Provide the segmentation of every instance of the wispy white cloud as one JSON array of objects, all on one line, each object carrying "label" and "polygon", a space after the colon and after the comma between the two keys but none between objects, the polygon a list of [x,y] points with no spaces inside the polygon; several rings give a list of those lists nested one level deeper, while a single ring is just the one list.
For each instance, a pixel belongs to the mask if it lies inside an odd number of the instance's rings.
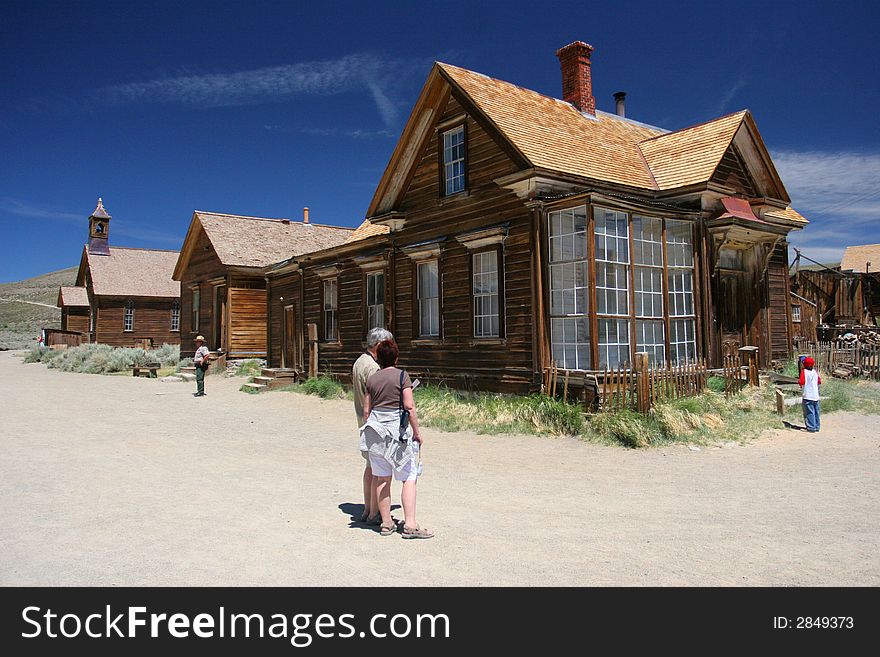
[{"label": "wispy white cloud", "polygon": [[[19,199],[6,197],[1,199],[3,206],[3,212],[18,217],[46,221],[62,221],[66,223],[76,222],[82,226],[84,240],[86,236],[88,211],[78,213],[66,212],[50,205],[36,203]],[[130,219],[122,220],[117,218],[112,220],[111,235],[126,237],[146,242],[179,246],[182,242],[182,236],[153,228],[146,224],[138,225]]]},{"label": "wispy white cloud", "polygon": [[847,245],[880,242],[880,153],[833,152],[825,151],[780,151],[773,154],[774,162],[792,199],[792,205],[812,222],[804,230],[792,233],[790,241],[811,258],[825,262],[838,261]]},{"label": "wispy white cloud", "polygon": [[721,115],[728,111],[730,105],[737,93],[747,85],[748,81],[747,77],[744,75],[740,75],[738,79],[728,88],[721,98],[713,113],[714,116]]},{"label": "wispy white cloud", "polygon": [[17,216],[35,219],[54,220],[77,221],[84,221],[84,215],[61,211],[55,208],[43,205],[35,204],[17,199],[7,197],[3,199],[3,208],[5,212]]},{"label": "wispy white cloud", "polygon": [[364,91],[370,95],[385,126],[394,127],[399,119],[399,108],[389,95],[389,91],[400,72],[411,70],[411,63],[386,59],[374,54],[361,53],[330,60],[297,63],[229,73],[189,74],[110,86],[99,90],[93,100],[101,104],[169,103],[197,107],[221,107],[249,105],[280,100],[297,95],[326,96],[349,92]]}]

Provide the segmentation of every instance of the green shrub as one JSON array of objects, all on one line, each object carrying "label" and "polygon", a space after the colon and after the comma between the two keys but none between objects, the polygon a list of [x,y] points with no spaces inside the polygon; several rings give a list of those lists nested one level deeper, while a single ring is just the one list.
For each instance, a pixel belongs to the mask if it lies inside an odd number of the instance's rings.
[{"label": "green shrub", "polygon": [[262,371],[262,365],[260,359],[249,359],[241,362],[238,366],[235,371],[236,376],[259,376]]},{"label": "green shrub", "polygon": [[315,395],[325,399],[344,399],[346,395],[344,387],[336,380],[328,376],[319,376],[308,379],[300,385],[300,391],[306,394]]},{"label": "green shrub", "polygon": [[722,393],[726,390],[726,381],[724,377],[718,376],[709,376],[707,380],[707,388],[712,391]]},{"label": "green shrub", "polygon": [[176,367],[179,362],[179,347],[175,345],[163,345],[159,348],[148,351],[138,348],[116,348],[103,344],[85,344],[59,351],[43,348],[34,349],[25,356],[25,362],[44,362],[49,367],[64,371],[97,374],[108,374],[130,370],[135,365],[145,365],[149,363],[158,362],[163,368]]},{"label": "green shrub", "polygon": [[852,410],[854,406],[854,402],[851,391],[854,386],[855,382],[849,382],[834,380],[829,376],[827,379],[823,379],[823,383],[820,387],[820,396],[828,398],[820,401],[820,412],[831,413],[838,411],[843,411]]}]

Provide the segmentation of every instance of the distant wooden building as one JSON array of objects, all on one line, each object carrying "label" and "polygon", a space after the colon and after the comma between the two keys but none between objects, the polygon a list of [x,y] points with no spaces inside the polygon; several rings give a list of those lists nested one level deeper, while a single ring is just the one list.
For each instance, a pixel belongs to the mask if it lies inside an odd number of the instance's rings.
[{"label": "distant wooden building", "polygon": [[66,331],[79,332],[88,340],[90,324],[90,307],[88,293],[85,287],[60,286],[57,305],[61,310],[61,330]]},{"label": "distant wooden building", "polygon": [[194,337],[200,333],[205,336],[210,349],[223,352],[230,358],[263,358],[266,354],[266,290],[265,267],[288,257],[321,249],[344,242],[353,231],[347,228],[309,223],[307,209],[303,221],[224,214],[196,210],[193,217],[173,272],[174,280],[179,281],[183,292],[182,305],[182,351],[187,354],[195,351]]},{"label": "distant wooden building", "polygon": [[[793,325],[796,337],[815,342],[818,336],[817,329],[819,325],[836,326],[875,326],[880,318],[880,245],[848,246],[840,263],[826,266],[810,265],[803,267],[797,266],[791,276]],[[835,337],[839,331],[832,331],[826,337]]]},{"label": "distant wooden building", "polygon": [[[89,218],[89,243],[84,247],[74,288],[62,288],[59,293],[59,304],[62,308],[62,327],[78,326],[67,330],[82,330],[89,341],[117,346],[139,346],[146,341],[154,345],[179,344],[180,328],[180,301],[179,284],[172,280],[171,274],[178,255],[176,251],[141,249],[111,246],[109,240],[111,218],[99,198],[97,206]],[[88,321],[83,321],[82,302],[88,300]]]},{"label": "distant wooden building", "polygon": [[786,235],[808,222],[789,206],[789,197],[748,110],[672,132],[625,118],[621,101],[616,115],[596,110],[591,86],[590,46],[578,41],[560,50],[564,101],[467,70],[437,62],[432,68],[369,207],[367,220],[345,244],[284,260],[268,272],[270,365],[298,366],[305,362],[304,326],[318,324],[320,366],[345,378],[370,326],[386,326],[394,332],[401,349],[401,363],[416,374],[460,387],[523,391],[536,388],[548,364],[575,371],[597,371],[631,362],[636,352],[648,352],[652,361],[684,362],[702,358],[717,366],[724,351],[747,345],[759,346],[762,364],[790,355],[792,338]]}]

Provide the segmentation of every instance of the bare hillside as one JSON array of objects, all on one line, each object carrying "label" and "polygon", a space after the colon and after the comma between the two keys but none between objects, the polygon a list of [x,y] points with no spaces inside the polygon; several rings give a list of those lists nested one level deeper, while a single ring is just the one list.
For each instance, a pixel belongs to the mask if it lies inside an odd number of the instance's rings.
[{"label": "bare hillside", "polygon": [[77,271],[76,266],[20,281],[0,284],[0,347],[9,349],[26,348],[33,345],[40,328],[60,328],[60,310],[55,307],[59,285],[74,285]]}]

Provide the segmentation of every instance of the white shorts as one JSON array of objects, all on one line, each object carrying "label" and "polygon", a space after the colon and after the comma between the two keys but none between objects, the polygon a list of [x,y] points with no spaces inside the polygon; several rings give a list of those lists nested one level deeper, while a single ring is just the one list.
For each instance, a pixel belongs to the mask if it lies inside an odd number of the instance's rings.
[{"label": "white shorts", "polygon": [[413,459],[408,463],[399,471],[395,471],[392,464],[382,456],[379,456],[369,453],[369,461],[373,475],[379,477],[389,477],[393,475],[397,481],[415,481],[419,475],[419,469],[417,460]]}]

